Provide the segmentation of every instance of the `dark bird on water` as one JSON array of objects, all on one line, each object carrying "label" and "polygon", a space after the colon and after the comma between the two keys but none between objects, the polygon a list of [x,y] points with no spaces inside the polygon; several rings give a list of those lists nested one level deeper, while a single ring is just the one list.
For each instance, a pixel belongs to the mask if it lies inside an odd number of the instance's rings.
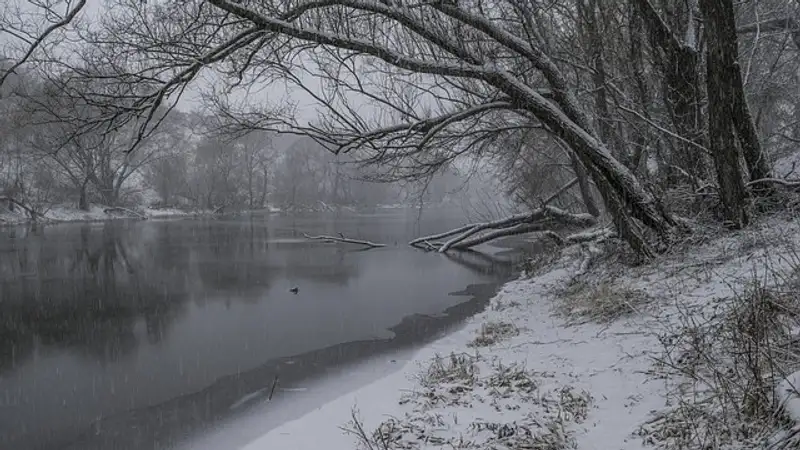
[{"label": "dark bird on water", "polygon": [[290,292],[294,294],[297,294],[299,291],[298,287],[294,287],[290,289]]}]

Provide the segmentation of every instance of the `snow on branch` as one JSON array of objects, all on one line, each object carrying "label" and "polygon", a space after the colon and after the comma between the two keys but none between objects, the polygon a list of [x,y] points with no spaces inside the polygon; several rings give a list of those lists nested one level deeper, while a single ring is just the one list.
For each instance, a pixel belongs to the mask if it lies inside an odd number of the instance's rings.
[{"label": "snow on branch", "polygon": [[779,178],[763,178],[748,182],[745,186],[749,187],[760,184],[777,184],[781,185],[785,187],[796,187],[800,186],[800,180],[787,180]]},{"label": "snow on branch", "polygon": [[[22,57],[6,70],[0,71],[0,86],[2,86],[11,74],[16,73],[16,70],[26,63],[41,46],[48,37],[50,35],[57,30],[65,27],[71,23],[75,18],[84,8],[87,2],[86,0],[79,0],[75,5],[70,8],[70,4],[67,2],[67,11],[60,19],[52,23],[46,28],[31,42],[30,41],[26,51]],[[47,11],[48,17],[52,17],[54,11],[50,8],[44,7]]]},{"label": "snow on branch", "polygon": [[461,64],[423,60],[410,57],[390,49],[364,40],[349,38],[335,34],[294,25],[290,23],[280,19],[261,14],[238,3],[230,0],[208,0],[211,4],[225,11],[250,21],[260,28],[304,41],[325,45],[330,45],[341,49],[353,51],[373,56],[400,68],[417,72],[446,76],[480,78],[486,74],[487,70],[482,66],[466,63]]},{"label": "snow on branch", "polygon": [[472,228],[475,225],[469,224],[443,233],[417,238],[409,242],[409,245],[413,246],[417,246],[419,244],[426,244],[431,245],[431,241],[449,237],[457,234],[462,233]]},{"label": "snow on branch", "polygon": [[420,143],[415,146],[421,148],[446,127],[452,124],[492,110],[509,109],[516,109],[510,102],[502,100],[479,104],[438,116],[414,122],[397,124],[356,134],[342,140],[338,145],[340,151],[346,153],[350,150],[369,143],[378,141],[397,134],[402,134],[407,138],[417,135],[423,135]]},{"label": "snow on branch", "polygon": [[330,243],[338,242],[356,244],[365,246],[371,248],[376,248],[385,247],[385,244],[375,243],[370,241],[354,239],[347,238],[340,234],[339,237],[324,235],[312,236],[304,233],[304,238],[311,240],[321,240]]},{"label": "snow on branch", "polygon": [[453,237],[438,247],[438,252],[444,253],[451,249],[466,249],[498,238],[534,232],[545,231],[554,224],[588,227],[596,225],[596,219],[588,213],[571,213],[549,205],[546,205],[531,212],[519,214],[493,221],[466,225],[444,233],[421,237],[411,241],[410,245],[422,248],[431,248],[431,242],[440,239]]},{"label": "snow on branch", "polygon": [[563,237],[552,231],[547,231],[545,235],[552,238],[560,245],[565,245],[589,242],[597,242],[612,237],[616,236],[616,232],[612,228],[606,227],[602,227],[600,228],[587,230],[572,234],[566,237]]}]

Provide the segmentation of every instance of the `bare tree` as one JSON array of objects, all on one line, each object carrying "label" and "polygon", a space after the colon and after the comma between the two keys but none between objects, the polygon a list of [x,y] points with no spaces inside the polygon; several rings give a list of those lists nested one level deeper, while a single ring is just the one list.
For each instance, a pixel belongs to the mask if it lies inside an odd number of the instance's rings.
[{"label": "bare tree", "polygon": [[11,75],[17,73],[17,70],[35,58],[36,54],[53,41],[53,37],[75,20],[86,6],[87,0],[42,0],[34,2],[28,2],[21,4],[12,1],[4,4],[0,12],[0,35],[8,42],[12,43],[11,48],[7,49],[4,56],[12,62],[0,68],[0,88],[4,85]]},{"label": "bare tree", "polygon": [[[410,7],[357,0],[239,3],[226,0],[191,1],[179,10],[168,5],[120,3],[106,16],[106,25],[114,31],[95,35],[114,41],[114,55],[129,55],[132,60],[108,66],[118,72],[115,79],[121,83],[136,82],[147,94],[125,105],[130,112],[151,115],[145,107],[155,108],[183,89],[202,69],[213,65],[229,89],[276,79],[287,80],[308,91],[328,111],[325,119],[307,126],[277,114],[254,114],[254,110],[234,111],[238,120],[252,128],[275,128],[278,123],[310,134],[337,152],[357,150],[367,159],[391,168],[397,174],[434,169],[446,161],[474,150],[476,145],[501,131],[488,124],[497,123],[498,114],[510,125],[535,120],[572,150],[595,184],[615,218],[620,234],[642,253],[653,254],[653,244],[666,244],[678,224],[653,195],[614,154],[595,129],[585,108],[561,67],[551,58],[537,24],[530,19],[534,5],[517,2],[455,4],[444,2],[424,3]],[[321,92],[309,88],[309,83],[295,74],[299,71],[323,83],[325,89]],[[641,225],[654,231],[655,241],[649,243],[641,231]],[[355,98],[371,103],[372,108],[355,107]],[[142,48],[156,49],[142,55]]]},{"label": "bare tree", "polygon": [[[306,0],[276,1],[192,0],[180,3],[113,0],[94,23],[76,28],[83,44],[71,58],[47,60],[49,70],[63,80],[64,95],[97,110],[74,134],[100,130],[107,140],[126,129],[132,138],[123,140],[130,155],[146,147],[188,85],[206,73],[213,82],[202,92],[218,118],[217,131],[240,133],[264,131],[307,135],[334,153],[375,170],[372,181],[420,181],[445,171],[458,160],[516,171],[508,178],[508,188],[525,196],[520,203],[541,211],[540,199],[565,206],[567,197],[550,199],[576,188],[582,199],[566,214],[580,214],[583,209],[598,217],[592,194],[598,192],[616,227],[616,233],[644,255],[663,249],[680,227],[649,184],[662,181],[649,175],[668,171],[666,190],[684,182],[696,190],[707,185],[709,161],[713,160],[726,219],[736,226],[746,225],[747,184],[770,176],[762,133],[788,141],[793,137],[786,106],[768,106],[769,89],[749,78],[759,68],[758,80],[788,79],[789,70],[776,67],[788,59],[770,43],[775,55],[755,62],[762,22],[771,31],[781,24],[762,21],[755,6],[755,33],[747,68],[740,67],[734,4],[729,0],[671,1],[631,0],[626,2],[511,0],[405,3],[358,0]],[[269,162],[242,141],[228,146],[216,142],[194,148],[189,187],[208,206],[233,203],[252,206],[263,204],[269,184],[283,184],[286,203],[301,204],[308,198],[344,202],[351,197],[342,167],[291,151]],[[319,118],[301,121],[297,105],[263,91],[279,84],[303,93],[315,103]],[[93,184],[99,192],[114,191],[107,163],[95,160]],[[589,223],[556,213],[548,221]],[[703,118],[707,95],[711,119],[707,130]],[[739,28],[739,36],[753,36],[752,26]],[[550,159],[558,159],[551,172],[545,172]],[[269,166],[287,168],[268,176]],[[137,157],[131,156],[120,167],[130,167]]]}]

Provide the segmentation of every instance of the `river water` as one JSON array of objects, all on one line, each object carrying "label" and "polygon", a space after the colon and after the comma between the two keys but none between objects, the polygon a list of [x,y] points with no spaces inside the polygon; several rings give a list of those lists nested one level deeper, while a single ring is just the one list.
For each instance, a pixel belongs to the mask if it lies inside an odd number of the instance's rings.
[{"label": "river water", "polygon": [[[405,244],[411,237],[456,227],[466,220],[457,212],[426,212],[420,220],[413,210],[362,214],[312,214],[294,217],[255,215],[233,218],[64,224],[34,228],[0,229],[0,449],[107,449],[168,448],[230,416],[230,411],[245,400],[274,393],[275,383],[285,386],[382,352],[420,345],[481,308],[497,284],[512,273],[508,260],[472,252],[446,256],[414,250]],[[388,244],[386,248],[367,250],[351,245],[333,245],[305,239],[302,234],[341,234]]]}]

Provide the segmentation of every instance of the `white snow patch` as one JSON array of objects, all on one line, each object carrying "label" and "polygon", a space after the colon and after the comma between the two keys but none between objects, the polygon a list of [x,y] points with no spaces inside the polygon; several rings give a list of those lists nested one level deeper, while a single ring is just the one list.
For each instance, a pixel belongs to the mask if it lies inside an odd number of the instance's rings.
[{"label": "white snow patch", "polygon": [[798,394],[800,387],[800,370],[793,373],[780,382],[776,388],[776,397],[784,412],[796,423],[800,423],[800,395]]}]

